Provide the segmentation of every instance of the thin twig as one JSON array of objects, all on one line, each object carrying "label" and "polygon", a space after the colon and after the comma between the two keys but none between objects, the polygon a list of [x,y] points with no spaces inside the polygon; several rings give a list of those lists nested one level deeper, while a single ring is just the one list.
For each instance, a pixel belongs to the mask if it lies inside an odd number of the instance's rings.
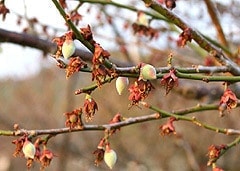
[{"label": "thin twig", "polygon": [[188,28],[192,29],[191,30],[191,35],[193,40],[195,40],[198,45],[208,52],[214,57],[223,65],[228,66],[230,70],[233,75],[240,75],[240,67],[230,59],[223,54],[223,52],[215,47],[209,42],[199,33],[192,28],[187,24],[180,18],[172,12],[166,8],[159,4],[154,1],[150,0],[143,0],[144,4],[145,3],[151,8],[155,11],[167,18],[173,23],[181,29],[184,30]]}]

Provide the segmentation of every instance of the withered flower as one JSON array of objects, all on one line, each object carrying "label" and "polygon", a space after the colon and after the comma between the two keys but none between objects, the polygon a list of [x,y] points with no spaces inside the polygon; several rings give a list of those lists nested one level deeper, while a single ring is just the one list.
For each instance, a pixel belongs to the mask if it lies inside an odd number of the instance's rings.
[{"label": "withered flower", "polygon": [[191,35],[192,30],[190,28],[186,28],[179,36],[179,38],[177,42],[177,45],[180,47],[184,47],[186,45],[187,41],[191,42],[192,38],[192,33]]},{"label": "withered flower", "polygon": [[165,88],[166,90],[166,96],[174,86],[178,86],[178,77],[175,75],[176,73],[175,69],[171,69],[168,74],[165,74],[161,80],[161,86],[162,84]]},{"label": "withered flower", "polygon": [[121,119],[122,117],[120,113],[118,113],[110,120],[109,124],[113,124],[116,123],[121,122]]},{"label": "withered flower", "polygon": [[96,166],[100,166],[98,165],[103,161],[105,149],[104,151],[105,141],[105,139],[101,139],[101,141],[99,143],[97,148],[93,153],[95,156],[95,161],[94,162]]},{"label": "withered flower", "polygon": [[154,29],[153,28],[149,26],[149,20],[146,15],[143,11],[138,11],[137,14],[137,20],[136,22],[132,24],[132,28],[134,32],[134,34],[137,34],[139,36],[143,36],[150,37],[150,39],[155,38],[159,37],[158,36],[158,30]]},{"label": "withered flower", "polygon": [[66,0],[59,0],[59,2],[63,9],[67,8]]},{"label": "withered flower", "polygon": [[85,114],[85,119],[87,122],[92,120],[92,118],[93,118],[96,111],[97,109],[98,111],[98,107],[97,104],[93,98],[89,95],[87,93],[85,100],[83,109]]},{"label": "withered flower", "polygon": [[29,170],[32,166],[34,161],[32,158],[28,158],[27,161],[26,165]]},{"label": "withered flower", "polygon": [[10,13],[9,9],[5,6],[4,1],[0,1],[0,15],[2,15],[2,21],[4,21],[6,17],[7,13]]},{"label": "withered flower", "polygon": [[170,9],[171,10],[176,7],[176,0],[165,0],[165,3],[166,7]]},{"label": "withered flower", "polygon": [[230,89],[226,89],[224,93],[221,98],[219,105],[219,107],[220,115],[223,116],[223,113],[226,109],[229,110],[237,107],[238,100],[236,96]]},{"label": "withered flower", "polygon": [[23,137],[19,137],[18,139],[12,141],[12,143],[16,145],[15,152],[13,154],[14,157],[16,157],[20,155],[23,156],[22,150],[24,143],[26,139],[26,136],[21,136]]},{"label": "withered flower", "polygon": [[226,145],[212,145],[208,148],[208,152],[207,155],[209,159],[207,166],[208,164],[208,166],[213,164],[216,159],[218,159],[220,157],[221,151],[225,149],[226,147]]},{"label": "withered flower", "polygon": [[176,134],[175,128],[173,124],[174,121],[176,121],[176,118],[172,117],[171,117],[166,124],[162,125],[159,127],[160,131],[160,133],[162,136],[171,134],[173,134],[171,133]]},{"label": "withered flower", "polygon": [[[116,123],[121,122],[121,119],[122,117],[120,113],[118,113],[110,120],[109,124],[113,124]],[[111,129],[109,132],[110,135],[114,134],[117,130],[120,130],[120,128],[116,128],[118,129]]]},{"label": "withered flower", "polygon": [[46,149],[44,149],[41,155],[40,160],[42,168],[44,168],[50,165],[51,162],[54,156],[54,155],[50,150]]},{"label": "withered flower", "polygon": [[65,40],[65,36],[60,36],[62,37],[57,37],[53,38],[52,42],[56,43],[57,45],[57,50],[55,54],[55,58],[59,58],[62,54],[62,46]]},{"label": "withered flower", "polygon": [[101,64],[99,65],[95,65],[93,66],[92,75],[92,81],[96,80],[97,81],[97,85],[100,86],[102,85],[102,83],[106,78],[108,75],[109,77],[115,72],[105,67],[105,66]]},{"label": "withered flower", "polygon": [[70,15],[71,21],[75,23],[77,25],[80,23],[78,22],[82,20],[82,15],[77,12],[79,11],[75,10],[71,12]]},{"label": "withered flower", "polygon": [[205,66],[214,66],[216,62],[216,61],[213,57],[209,56],[207,56],[204,61]]},{"label": "withered flower", "polygon": [[95,80],[96,80],[99,86],[100,86],[107,76],[111,76],[114,72],[113,70],[109,69],[108,68],[104,66],[104,63],[105,59],[108,59],[110,55],[108,51],[104,50],[98,43],[94,44],[95,49],[94,52],[92,60],[92,65],[93,63],[92,70],[92,81]]},{"label": "withered flower", "polygon": [[133,23],[132,26],[132,27],[134,34],[136,34],[140,36],[145,36],[150,38],[150,40],[154,38],[157,38],[159,35],[158,30],[155,29],[149,26],[141,25],[137,23]]},{"label": "withered flower", "polygon": [[40,144],[42,144],[43,140],[40,139],[42,138],[37,138],[35,142],[34,141],[35,150],[36,148],[35,158],[34,159],[38,161],[40,160],[41,154]]},{"label": "withered flower", "polygon": [[65,126],[70,128],[70,129],[78,127],[82,127],[82,125],[83,125],[81,120],[82,108],[78,108],[80,109],[76,109],[71,112],[69,112],[65,113],[65,115],[67,118],[65,122]]},{"label": "withered flower", "polygon": [[107,50],[105,50],[97,43],[95,43],[94,46],[94,52],[92,60],[93,65],[102,64],[103,64],[104,60],[109,58],[110,54]]},{"label": "withered flower", "polygon": [[226,104],[228,109],[236,108],[238,99],[237,98],[235,94],[229,89],[227,89],[224,93],[222,97],[221,96],[220,105],[224,103],[225,104]]},{"label": "withered flower", "polygon": [[70,58],[69,63],[66,69],[66,78],[70,77],[73,73],[78,72],[83,68],[87,67],[87,64],[83,61],[82,61],[80,57],[73,57],[75,58]]},{"label": "withered flower", "polygon": [[129,98],[129,99],[131,102],[130,107],[134,105],[136,105],[141,101],[145,99],[149,94],[152,89],[154,89],[154,88],[150,81],[145,81],[141,79],[140,79],[136,81],[135,80],[134,84],[131,85],[129,89],[128,89],[130,93]]},{"label": "withered flower", "polygon": [[97,42],[94,41],[91,29],[90,25],[88,25],[88,26],[84,28],[80,28],[80,32],[81,32],[85,40],[87,40],[89,42],[91,42],[89,43],[93,45]]},{"label": "withered flower", "polygon": [[100,166],[98,165],[103,161],[104,155],[105,150],[102,148],[98,148],[92,153],[95,155],[95,159],[94,163],[96,166]]}]

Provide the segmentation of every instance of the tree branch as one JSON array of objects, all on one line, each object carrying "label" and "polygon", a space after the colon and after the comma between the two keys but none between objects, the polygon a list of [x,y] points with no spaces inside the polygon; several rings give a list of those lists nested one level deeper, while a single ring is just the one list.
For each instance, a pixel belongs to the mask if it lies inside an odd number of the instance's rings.
[{"label": "tree branch", "polygon": [[169,10],[161,5],[161,4],[156,3],[155,1],[149,0],[143,0],[143,2],[155,11],[167,18],[173,23],[177,26],[182,30],[184,30],[188,28],[191,28],[191,35],[193,40],[195,40],[198,45],[208,52],[214,57],[223,65],[228,66],[230,70],[233,75],[240,75],[240,67],[230,59],[223,54],[221,50],[217,49],[209,42],[199,33],[192,28],[187,24],[180,18]]},{"label": "tree branch", "polygon": [[[205,4],[206,4],[209,15],[217,31],[218,38],[221,43],[225,46],[228,47],[228,43],[225,36],[219,20],[217,16],[216,11],[218,9],[216,9],[211,1],[212,0],[204,0]],[[229,55],[231,55],[230,53]]]}]

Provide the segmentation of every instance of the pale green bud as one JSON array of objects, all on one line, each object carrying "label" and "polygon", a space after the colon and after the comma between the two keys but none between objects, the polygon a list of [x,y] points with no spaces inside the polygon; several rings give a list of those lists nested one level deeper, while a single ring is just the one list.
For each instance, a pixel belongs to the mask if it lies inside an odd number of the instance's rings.
[{"label": "pale green bud", "polygon": [[118,77],[116,80],[116,89],[119,95],[121,95],[125,88],[128,86],[129,82],[128,78],[126,77]]},{"label": "pale green bud", "polygon": [[30,141],[26,140],[24,143],[22,150],[24,154],[25,157],[28,158],[34,159],[35,153],[36,153],[36,149],[34,145],[34,143],[33,145]]},{"label": "pale green bud", "polygon": [[157,78],[156,74],[156,70],[153,66],[149,64],[145,64],[141,69],[140,76],[145,80],[152,80]]},{"label": "pale green bud", "polygon": [[62,53],[64,58],[67,59],[73,55],[75,51],[76,48],[75,45],[74,41],[71,39],[66,39],[63,44],[62,47]]},{"label": "pale green bud", "polygon": [[111,169],[112,169],[115,164],[117,160],[117,155],[115,151],[111,149],[108,149],[107,151],[107,148],[104,154],[104,160],[107,166]]}]

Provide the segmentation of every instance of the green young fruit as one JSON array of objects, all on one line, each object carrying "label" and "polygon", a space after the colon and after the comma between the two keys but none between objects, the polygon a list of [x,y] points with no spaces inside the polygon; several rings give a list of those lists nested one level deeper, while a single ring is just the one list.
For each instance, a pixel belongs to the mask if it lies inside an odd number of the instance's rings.
[{"label": "green young fruit", "polygon": [[116,80],[116,89],[119,95],[121,95],[125,88],[128,86],[129,82],[128,78],[126,77],[118,77]]},{"label": "green young fruit", "polygon": [[35,147],[30,141],[26,140],[24,143],[22,150],[24,154],[25,157],[28,158],[34,159],[35,154],[36,152],[36,148]]},{"label": "green young fruit", "polygon": [[141,77],[145,80],[152,80],[157,78],[156,74],[156,70],[153,66],[149,64],[145,64],[141,69],[141,74],[140,72]]},{"label": "green young fruit", "polygon": [[64,58],[67,59],[71,57],[74,53],[76,48],[75,45],[74,41],[71,39],[66,39],[63,44],[62,47],[62,53]]},{"label": "green young fruit", "polygon": [[115,151],[111,149],[106,149],[105,153],[104,154],[104,160],[107,166],[111,169],[112,169],[115,164],[117,160],[117,155]]}]

